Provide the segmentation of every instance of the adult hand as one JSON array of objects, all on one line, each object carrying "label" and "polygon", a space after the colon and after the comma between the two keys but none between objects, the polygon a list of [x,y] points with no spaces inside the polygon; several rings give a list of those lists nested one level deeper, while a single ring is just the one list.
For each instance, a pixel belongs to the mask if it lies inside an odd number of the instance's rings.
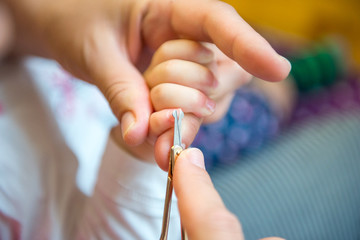
[{"label": "adult hand", "polygon": [[[207,173],[204,166],[204,159],[201,151],[197,149],[193,148],[184,150],[179,156],[176,161],[174,172],[174,189],[178,199],[178,205],[182,223],[190,240],[214,239],[240,240],[244,238],[240,223],[236,217],[227,210],[221,198],[215,189],[208,174]],[[282,238],[272,237],[265,240],[280,240]]]},{"label": "adult hand", "polygon": [[222,2],[213,0],[183,0],[179,1],[165,0],[66,0],[58,1],[36,0],[4,0],[10,8],[14,17],[17,34],[16,49],[21,53],[30,53],[53,58],[74,75],[97,85],[109,102],[114,113],[121,123],[122,134],[126,143],[130,145],[138,145],[147,137],[149,117],[152,111],[148,89],[141,74],[142,66],[146,66],[145,56],[149,55],[164,42],[171,39],[184,38],[200,41],[214,42],[224,53],[242,66],[247,72],[260,78],[272,81],[278,81],[284,79],[290,71],[290,65],[272,49],[270,45],[241,18],[232,7]]}]

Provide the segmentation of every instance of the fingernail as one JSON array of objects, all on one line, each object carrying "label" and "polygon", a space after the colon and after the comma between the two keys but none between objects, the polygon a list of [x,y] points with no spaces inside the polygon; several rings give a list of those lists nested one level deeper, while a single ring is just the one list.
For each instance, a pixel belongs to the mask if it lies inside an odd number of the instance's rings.
[{"label": "fingernail", "polygon": [[132,112],[127,112],[123,114],[121,121],[121,127],[123,139],[125,139],[126,136],[133,127],[135,124],[135,118]]},{"label": "fingernail", "polygon": [[207,64],[213,61],[214,57],[214,53],[209,49],[205,47],[200,53],[199,55],[199,59],[198,60],[200,64]]},{"label": "fingernail", "polygon": [[281,55],[282,61],[286,62],[287,66],[288,64],[289,70],[291,70],[292,66],[289,60],[282,56]]},{"label": "fingernail", "polygon": [[211,100],[212,99],[207,99],[205,104],[205,108],[203,108],[203,112],[202,110],[203,116],[208,116],[212,114],[215,110],[216,105],[215,101]]},{"label": "fingernail", "polygon": [[190,163],[205,170],[205,168],[204,157],[202,153],[199,149],[194,148],[189,150],[192,152],[189,152],[187,156],[189,156]]}]

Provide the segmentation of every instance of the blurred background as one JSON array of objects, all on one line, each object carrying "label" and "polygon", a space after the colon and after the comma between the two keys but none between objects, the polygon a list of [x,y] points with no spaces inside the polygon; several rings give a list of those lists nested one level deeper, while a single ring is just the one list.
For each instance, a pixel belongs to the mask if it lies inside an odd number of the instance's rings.
[{"label": "blurred background", "polygon": [[[332,114],[341,114],[360,109],[360,44],[360,1],[352,0],[321,0],[317,1],[303,0],[276,0],[272,1],[258,0],[245,1],[233,0],[223,0],[235,7],[241,17],[269,41],[276,51],[290,60],[292,67],[289,77],[284,81],[274,84],[254,78],[250,87],[244,87],[237,93],[229,112],[224,121],[212,126],[201,128],[194,145],[204,150],[205,156],[208,161],[208,167],[221,163],[234,162],[247,151],[257,152],[277,135],[285,132],[293,126],[320,118],[325,118]],[[228,134],[233,132],[237,134]]]},{"label": "blurred background", "polygon": [[346,47],[351,60],[358,68],[360,65],[360,13],[360,1],[356,0],[319,0],[315,1],[309,0],[275,0],[271,1],[261,0],[244,1],[234,0],[223,0],[234,6],[241,16],[261,33],[265,35],[268,40],[273,42],[274,44],[280,40],[289,42],[289,44],[310,44],[330,37],[340,39]]},{"label": "blurred background", "polygon": [[[201,129],[195,142],[204,152],[207,166],[215,186],[224,200],[227,207],[240,219],[246,239],[258,239],[271,236],[279,236],[287,239],[312,240],[333,239],[360,240],[360,173],[360,12],[360,0],[275,0],[271,1],[259,0],[223,0],[235,7],[240,16],[268,40],[277,51],[288,58],[293,66],[290,75],[283,83],[270,84],[259,80],[255,90],[261,89],[260,97],[252,92],[238,92],[225,122],[208,128]],[[289,116],[284,122],[278,110],[279,110]],[[222,149],[215,153],[215,149],[223,143]],[[286,106],[292,100],[293,104]]]}]

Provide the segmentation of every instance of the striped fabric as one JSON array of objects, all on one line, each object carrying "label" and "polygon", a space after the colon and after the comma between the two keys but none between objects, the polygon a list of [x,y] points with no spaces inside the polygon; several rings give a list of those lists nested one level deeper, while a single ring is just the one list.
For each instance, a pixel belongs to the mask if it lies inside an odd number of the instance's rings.
[{"label": "striped fabric", "polygon": [[219,165],[212,169],[210,174],[216,187],[228,208],[240,219],[247,240],[256,239],[269,236],[279,236],[289,239],[325,240],[334,239],[360,239],[360,110],[353,110],[345,112],[337,112],[294,125],[279,137],[272,141],[262,150],[250,155],[242,156],[242,160],[236,162],[232,165]]}]

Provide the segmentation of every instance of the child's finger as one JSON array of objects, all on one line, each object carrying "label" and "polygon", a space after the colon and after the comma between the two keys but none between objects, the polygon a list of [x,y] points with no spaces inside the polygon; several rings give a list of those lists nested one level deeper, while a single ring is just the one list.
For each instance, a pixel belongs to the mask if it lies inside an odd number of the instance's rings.
[{"label": "child's finger", "polygon": [[[173,115],[169,116],[169,111],[172,113],[173,110],[165,110],[159,112],[155,115],[153,114],[150,119],[150,138],[157,139],[155,146],[155,157],[156,161],[161,168],[166,171],[168,169],[169,157],[169,153],[170,149],[173,144],[173,130],[174,132],[173,123],[174,121],[172,116]],[[182,121],[181,131],[182,137],[182,144],[186,147],[190,146],[194,139],[199,128],[201,124],[201,119],[192,114],[185,114],[185,115]]]},{"label": "child's finger", "polygon": [[151,70],[155,66],[161,63],[171,59],[179,59],[187,61],[195,62],[201,64],[207,64],[213,61],[214,57],[213,52],[203,44],[199,42],[183,39],[178,39],[172,40],[166,42],[159,47],[153,57],[150,65],[148,69]]},{"label": "child's finger", "polygon": [[173,140],[173,129],[170,129],[166,131],[166,132],[159,136],[155,144],[154,151],[155,159],[158,165],[162,170],[167,171],[168,171],[169,163],[169,155]]},{"label": "child's finger", "polygon": [[210,69],[202,65],[193,62],[175,59],[173,59],[161,63],[156,66],[150,71],[145,74],[145,78],[149,87],[152,88],[160,84],[165,83],[173,83],[195,88],[207,94],[214,92],[218,84],[218,82],[213,73]]},{"label": "child's finger", "polygon": [[199,90],[192,88],[175,84],[168,83],[164,83],[156,86],[150,91],[151,100],[156,111],[172,108],[182,108],[185,113],[192,113],[199,117],[205,117],[211,115],[215,111],[215,107],[216,103]]},{"label": "child's finger", "polygon": [[150,125],[149,130],[149,134],[148,138],[153,144],[157,138],[162,134],[168,130],[174,127],[174,119],[172,115],[174,109],[163,109],[165,110],[158,111],[151,114],[149,124]]}]

